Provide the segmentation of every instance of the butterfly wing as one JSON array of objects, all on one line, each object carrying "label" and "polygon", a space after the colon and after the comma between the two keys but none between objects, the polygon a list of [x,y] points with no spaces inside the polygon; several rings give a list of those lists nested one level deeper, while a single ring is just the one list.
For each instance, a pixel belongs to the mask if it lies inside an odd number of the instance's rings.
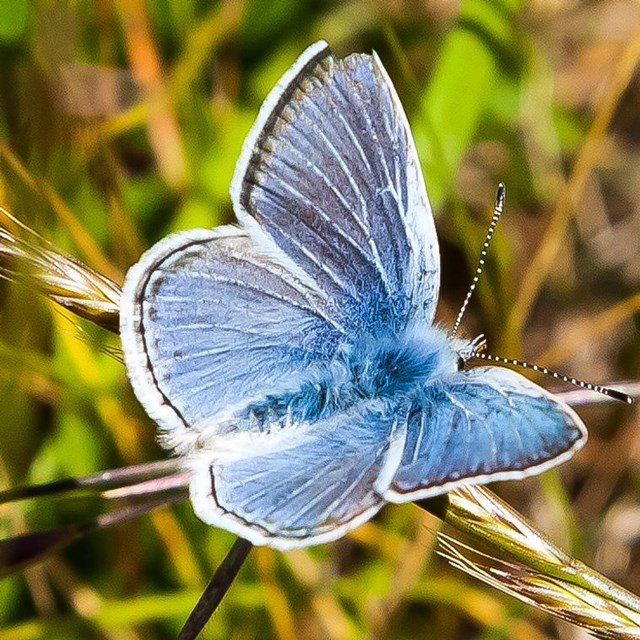
[{"label": "butterfly wing", "polygon": [[461,484],[486,483],[494,480],[517,479],[543,471],[570,458],[586,441],[587,433],[582,421],[571,408],[537,385],[511,370],[493,367],[481,367],[457,373],[425,387],[422,394],[414,400],[409,410],[406,441],[401,463],[389,488],[383,496],[391,502],[401,502],[424,498],[443,493]]},{"label": "butterfly wing", "polygon": [[334,540],[371,518],[385,503],[380,494],[380,487],[386,490],[400,461],[404,444],[404,423],[382,403],[369,402],[368,406],[360,407],[311,424],[298,424],[285,431],[275,431],[257,436],[240,432],[206,443],[202,456],[190,459],[192,469],[191,498],[196,514],[205,522],[231,531],[253,542],[283,549],[305,546]]},{"label": "butterfly wing", "polygon": [[314,363],[330,357],[344,330],[330,318],[326,299],[305,283],[305,274],[300,272],[274,247],[258,243],[243,230],[229,226],[210,230],[193,230],[172,235],[154,246],[128,274],[123,290],[121,313],[121,334],[125,360],[134,391],[149,414],[178,445],[185,430],[200,431],[215,424],[216,416],[233,411],[233,407],[281,390],[295,388],[300,372]]},{"label": "butterfly wing", "polygon": [[121,332],[126,364],[137,397],[166,433],[206,429],[220,414],[265,395],[293,389],[307,367],[332,356],[338,344],[358,339],[359,335],[406,325],[412,317],[432,320],[437,296],[439,260],[435,232],[422,177],[404,113],[386,73],[375,56],[356,56],[336,61],[325,43],[318,43],[306,50],[269,96],[245,143],[231,188],[236,213],[245,230],[192,231],[170,237],[154,246],[126,276],[121,313]]},{"label": "butterfly wing", "polygon": [[338,61],[325,42],[318,42],[305,51],[268,96],[245,143],[230,188],[236,214],[242,223],[256,221],[278,246],[317,283],[335,305],[335,313],[354,335],[401,331],[412,319],[432,323],[439,284],[439,256],[435,228],[418,159],[407,120],[392,84],[377,56],[353,55]]}]

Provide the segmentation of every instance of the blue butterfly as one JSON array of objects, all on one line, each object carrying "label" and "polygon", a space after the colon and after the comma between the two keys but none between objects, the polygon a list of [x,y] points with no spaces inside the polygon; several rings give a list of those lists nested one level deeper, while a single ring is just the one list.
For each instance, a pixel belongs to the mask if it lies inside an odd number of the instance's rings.
[{"label": "blue butterfly", "polygon": [[405,502],[441,494],[458,486],[534,475],[569,458],[586,441],[586,429],[574,410],[512,370],[496,367],[462,368],[474,344],[450,335],[433,323],[439,289],[439,252],[433,218],[407,119],[390,79],[376,55],[354,55],[338,60],[323,41],[308,48],[268,95],[243,146],[230,189],[238,225],[174,233],[151,248],[127,274],[122,300],[121,333],[127,371],[138,399],[160,427],[163,444],[180,455],[191,472],[190,494],[196,513],[206,523],[232,531],[254,543],[285,549],[332,541],[371,518],[386,502]]}]

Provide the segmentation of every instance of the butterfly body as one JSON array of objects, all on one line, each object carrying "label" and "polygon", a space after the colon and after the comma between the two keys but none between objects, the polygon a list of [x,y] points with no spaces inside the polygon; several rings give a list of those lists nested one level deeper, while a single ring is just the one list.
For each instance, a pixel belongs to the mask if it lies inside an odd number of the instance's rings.
[{"label": "butterfly body", "polygon": [[250,403],[235,415],[232,420],[226,419],[226,431],[242,430],[271,431],[301,423],[312,423],[330,418],[333,414],[352,410],[364,401],[377,399],[392,406],[398,405],[422,393],[425,385],[457,369],[459,358],[444,330],[426,325],[419,334],[416,329],[400,337],[378,338],[366,338],[351,344],[338,345],[334,357],[306,369],[301,375],[296,387],[278,395],[270,394],[259,401]]},{"label": "butterfly body", "polygon": [[228,529],[256,543],[286,549],[334,540],[373,516],[387,502],[403,502],[441,494],[461,484],[525,477],[568,459],[587,440],[584,425],[572,409],[514,371],[489,366],[465,370],[459,364],[473,347],[434,324],[440,265],[435,228],[419,163],[405,114],[379,58],[357,54],[338,60],[323,41],[305,51],[268,96],[241,151],[230,191],[239,225],[179,232],[154,245],[126,275],[120,316],[124,357],[134,392],[161,430],[161,442],[176,452],[191,471],[190,493],[195,512],[205,522]]}]

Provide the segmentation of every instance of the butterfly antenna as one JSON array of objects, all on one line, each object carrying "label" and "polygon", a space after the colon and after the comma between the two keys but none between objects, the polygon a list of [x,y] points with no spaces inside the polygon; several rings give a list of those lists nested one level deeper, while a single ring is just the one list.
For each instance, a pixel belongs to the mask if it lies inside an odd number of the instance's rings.
[{"label": "butterfly antenna", "polygon": [[525,369],[530,369],[534,371],[539,372],[554,378],[581,388],[596,392],[628,404],[633,404],[634,400],[630,395],[618,390],[596,384],[590,383],[565,375],[544,367],[524,361],[495,356],[478,350],[472,353],[470,357],[502,364],[506,364],[516,366]]},{"label": "butterfly antenna", "polygon": [[498,222],[503,212],[504,208],[506,192],[504,183],[499,183],[497,190],[496,199],[492,218],[482,248],[474,277],[454,324],[451,336],[455,337],[460,326],[464,314],[482,273],[484,268],[486,256]]}]

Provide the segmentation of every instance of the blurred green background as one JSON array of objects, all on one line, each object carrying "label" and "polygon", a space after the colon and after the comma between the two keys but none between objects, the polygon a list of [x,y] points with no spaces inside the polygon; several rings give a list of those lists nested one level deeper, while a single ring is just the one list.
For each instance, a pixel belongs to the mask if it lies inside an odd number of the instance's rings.
[{"label": "blurred green background", "polygon": [[[527,358],[596,382],[639,378],[640,236],[640,6],[637,2],[385,0],[359,1],[259,0],[0,0],[0,204],[53,242],[118,282],[143,250],[172,230],[225,223],[233,217],[227,189],[241,145],[265,94],[308,44],[324,37],[338,55],[376,50],[392,77],[411,122],[437,220],[443,264],[439,321],[449,326],[464,296],[486,230],[498,180],[507,183],[507,208],[479,291],[464,324],[467,335],[487,333],[490,353]],[[354,639],[579,638],[583,634],[451,570],[433,551],[439,522],[411,505],[387,507],[372,521],[337,543],[283,554],[261,549],[253,552],[203,638]],[[154,427],[135,400],[117,356],[118,338],[83,322],[84,340],[72,322],[27,288],[0,282],[0,488],[38,482],[166,457],[154,441]],[[173,638],[234,538],[198,522],[187,503],[87,537],[51,559],[0,583],[0,640],[47,638]],[[573,461],[541,478],[496,486],[496,490],[559,543],[636,593],[640,592],[640,442],[637,412],[622,405],[581,410],[592,439]],[[0,508],[0,537],[93,516],[98,506],[87,499],[39,500]]]}]

